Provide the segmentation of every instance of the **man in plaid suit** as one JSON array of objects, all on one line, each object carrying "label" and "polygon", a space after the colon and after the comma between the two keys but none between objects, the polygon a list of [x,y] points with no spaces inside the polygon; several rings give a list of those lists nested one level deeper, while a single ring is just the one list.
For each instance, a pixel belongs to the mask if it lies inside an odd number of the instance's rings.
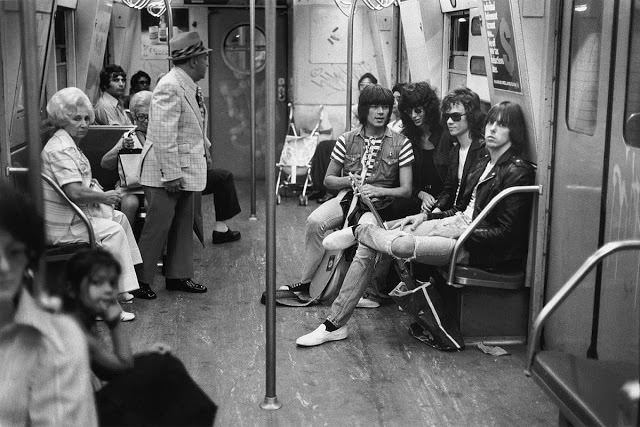
[{"label": "man in plaid suit", "polygon": [[210,142],[205,135],[206,111],[200,89],[195,83],[205,77],[210,49],[205,48],[196,31],[176,35],[170,42],[173,67],[158,83],[153,93],[150,110],[147,138],[143,151],[141,178],[147,202],[147,215],[139,242],[144,266],[143,276],[140,282],[141,287],[148,287],[152,284],[163,248],[167,243],[167,254],[165,268],[167,290],[174,290],[199,293],[206,292],[207,288],[193,280],[192,229],[194,218],[194,194],[205,189]]}]

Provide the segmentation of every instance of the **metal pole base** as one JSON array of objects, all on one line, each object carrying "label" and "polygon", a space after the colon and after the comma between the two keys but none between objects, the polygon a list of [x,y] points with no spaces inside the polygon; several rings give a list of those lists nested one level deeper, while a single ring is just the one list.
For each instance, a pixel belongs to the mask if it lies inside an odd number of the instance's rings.
[{"label": "metal pole base", "polygon": [[282,404],[278,401],[277,397],[265,397],[263,402],[259,406],[264,410],[277,410],[281,408]]},{"label": "metal pole base", "polygon": [[251,214],[249,218],[250,221],[257,221],[258,219],[256,215],[255,214]]}]

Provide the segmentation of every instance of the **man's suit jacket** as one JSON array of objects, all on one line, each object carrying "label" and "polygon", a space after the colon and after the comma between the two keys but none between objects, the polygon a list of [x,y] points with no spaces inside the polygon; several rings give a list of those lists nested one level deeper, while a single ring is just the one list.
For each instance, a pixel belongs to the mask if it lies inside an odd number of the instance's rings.
[{"label": "man's suit jacket", "polygon": [[174,67],[158,83],[153,93],[150,110],[147,140],[142,153],[142,162],[141,183],[146,186],[155,187],[163,187],[163,182],[170,181],[180,178],[184,178],[183,190],[200,192],[206,187],[207,165],[205,150],[211,145],[206,137],[206,117],[203,117],[196,98],[196,84],[180,67]]}]

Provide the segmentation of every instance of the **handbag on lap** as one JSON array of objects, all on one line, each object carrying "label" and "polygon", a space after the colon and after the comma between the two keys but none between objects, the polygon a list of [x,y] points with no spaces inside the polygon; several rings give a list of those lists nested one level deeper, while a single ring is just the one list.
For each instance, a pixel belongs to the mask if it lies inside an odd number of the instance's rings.
[{"label": "handbag on lap", "polygon": [[131,149],[122,149],[118,154],[118,171],[120,178],[120,182],[121,186],[129,189],[141,187],[140,178],[141,169],[142,149],[138,148],[133,148]]}]

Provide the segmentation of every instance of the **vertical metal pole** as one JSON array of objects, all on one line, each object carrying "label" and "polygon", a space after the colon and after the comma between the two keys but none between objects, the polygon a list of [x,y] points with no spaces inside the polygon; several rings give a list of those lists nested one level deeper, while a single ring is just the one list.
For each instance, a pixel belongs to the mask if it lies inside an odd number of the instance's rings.
[{"label": "vertical metal pole", "polygon": [[[173,22],[171,6],[170,0],[164,0],[166,10],[167,18],[167,41],[168,57],[172,56],[171,55],[171,50],[170,41],[173,36]],[[170,71],[172,66],[172,62],[170,58],[168,61],[168,71]]]},{"label": "vertical metal pole", "polygon": [[265,152],[267,200],[266,217],[266,288],[267,292],[266,303],[266,359],[266,391],[264,401],[260,404],[261,408],[268,410],[275,410],[281,407],[276,395],[276,367],[275,304],[275,257],[276,253],[275,238],[275,193],[271,191],[275,183],[275,176],[272,169],[275,164],[275,146],[276,90],[276,71],[275,63],[276,57],[275,6],[276,0],[265,0],[266,53],[266,111],[267,133]]},{"label": "vertical metal pole", "polygon": [[[18,2],[20,9],[22,54],[23,102],[25,113],[25,132],[28,148],[28,157],[29,167],[28,180],[31,198],[39,214],[44,216],[44,211],[41,179],[40,142],[40,78],[37,74],[39,69],[37,55],[37,41],[35,0],[26,0]],[[43,290],[43,282],[39,279],[46,276],[44,258],[40,258],[38,268],[40,273],[34,276],[34,290],[37,294]],[[52,14],[50,19],[54,19]]]},{"label": "vertical metal pole", "polygon": [[353,62],[353,30],[354,18],[356,11],[357,0],[352,0],[349,16],[348,25],[347,54],[347,79],[346,102],[346,108],[345,131],[349,131],[351,128],[351,115],[352,93],[352,84]]},{"label": "vertical metal pole", "polygon": [[37,55],[36,24],[35,17],[36,13],[34,0],[19,1],[21,16],[22,68],[23,86],[22,90],[25,113],[25,133],[28,147],[30,195],[39,213],[43,214],[43,202],[40,172],[41,168],[40,159],[40,113],[39,109],[40,99],[40,79],[37,74],[39,69]]},{"label": "vertical metal pole", "polygon": [[[249,220],[257,220],[256,213],[256,132],[255,128],[256,108],[256,102],[255,83],[256,79],[255,56],[255,0],[250,0],[250,88],[250,141],[251,177],[251,208]],[[266,171],[270,171],[272,166],[267,166]]]}]

